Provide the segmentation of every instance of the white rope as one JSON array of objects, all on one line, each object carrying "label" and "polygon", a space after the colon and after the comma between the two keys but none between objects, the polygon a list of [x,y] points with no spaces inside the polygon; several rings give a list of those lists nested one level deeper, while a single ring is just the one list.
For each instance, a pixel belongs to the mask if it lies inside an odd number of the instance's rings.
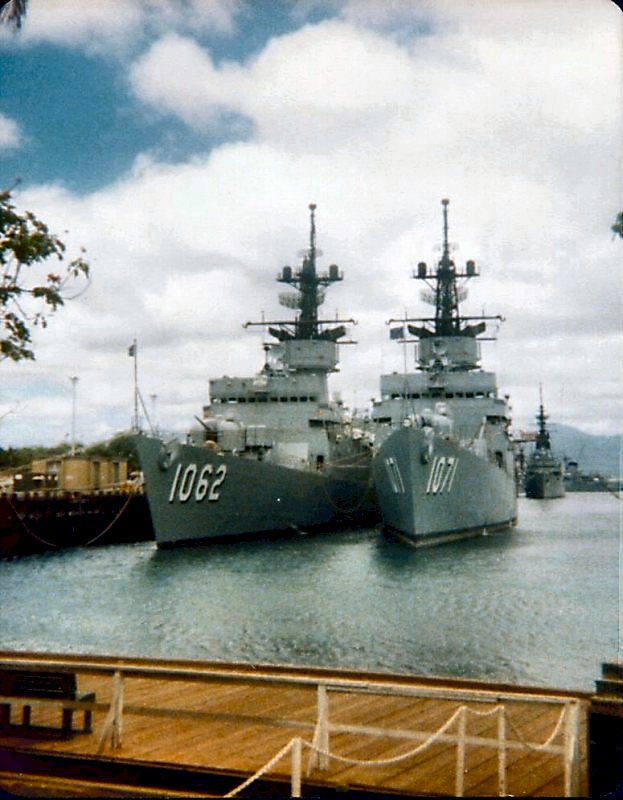
[{"label": "white rope", "polygon": [[534,745],[526,742],[522,736],[518,731],[510,718],[507,720],[509,725],[512,729],[520,743],[526,748],[535,752],[543,751],[549,747],[559,733],[565,718],[566,706],[563,706],[554,730],[548,739],[543,743],[539,745]]},{"label": "white rope", "polygon": [[305,740],[301,740],[305,746],[317,752],[318,755],[323,755],[336,761],[353,765],[366,766],[382,766],[394,764],[412,757],[422,752],[437,741],[456,720],[466,707],[461,705],[443,726],[442,726],[424,742],[406,753],[391,758],[375,760],[362,760],[339,756],[316,747]]},{"label": "white rope", "polygon": [[282,748],[274,757],[249,778],[237,787],[222,797],[227,798],[236,796],[241,791],[248,787],[252,783],[267,772],[286,755],[288,754],[293,747],[296,739],[292,739],[289,743]]},{"label": "white rope", "polygon": [[504,709],[504,705],[495,705],[491,710],[485,711],[480,711],[467,707],[466,706],[466,710],[476,716],[484,717],[489,716],[499,713],[500,709]]},{"label": "white rope", "polygon": [[[389,766],[411,758],[426,750],[442,737],[455,721],[461,717],[465,719],[468,712],[481,717],[491,716],[502,713],[504,709],[504,705],[498,705],[487,711],[477,711],[464,705],[459,707],[443,725],[424,742],[406,753],[397,756],[384,759],[366,760],[356,759],[337,755],[315,745],[316,735],[313,742],[298,738],[294,738],[287,744],[270,760],[240,785],[222,797],[227,798],[234,797],[268,772],[299,743],[317,755],[345,764],[364,767],[368,766],[377,767]],[[509,719],[506,720],[514,731],[520,744],[532,751],[541,751],[548,748],[559,733],[565,719],[566,705],[562,709],[553,732],[544,743],[537,745],[530,744],[523,739]],[[505,791],[505,775],[499,775],[500,785]],[[499,766],[500,771],[505,773],[505,758],[502,759]],[[503,750],[506,745],[506,740],[504,735]]]}]

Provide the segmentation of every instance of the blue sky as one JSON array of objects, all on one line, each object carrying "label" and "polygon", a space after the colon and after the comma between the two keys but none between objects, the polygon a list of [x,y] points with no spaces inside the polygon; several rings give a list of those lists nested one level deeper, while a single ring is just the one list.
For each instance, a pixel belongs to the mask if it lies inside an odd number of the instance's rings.
[{"label": "blue sky", "polygon": [[440,199],[449,195],[451,238],[459,243],[458,258],[475,258],[482,276],[472,283],[465,312],[501,313],[505,318],[497,343],[483,346],[483,367],[497,371],[501,390],[511,394],[518,428],[532,426],[541,382],[552,419],[595,433],[621,433],[621,242],[611,239],[610,226],[621,207],[621,14],[609,0],[509,0],[504,5],[462,0],[264,0],[32,0],[21,31],[0,30],[0,187],[14,186],[17,206],[34,211],[67,241],[71,255],[84,245],[94,276],[88,292],[68,304],[35,339],[35,363],[4,364],[0,391],[0,444],[55,443],[69,435],[72,375],[79,375],[77,431],[83,441],[95,441],[129,425],[132,412],[132,374],[126,346],[137,337],[141,387],[162,427],[183,431],[207,399],[207,379],[223,374],[252,374],[262,365],[261,335],[241,329],[244,321],[279,312],[275,275],[282,264],[292,262],[308,237],[307,203],[316,202],[319,241],[328,261],[340,264],[346,278],[328,297],[324,312],[355,316],[357,347],[342,348],[341,370],[331,381],[347,403],[363,406],[378,393],[379,374],[403,368],[401,349],[387,338],[387,318],[425,312],[410,274],[418,260],[433,261],[441,230]]}]

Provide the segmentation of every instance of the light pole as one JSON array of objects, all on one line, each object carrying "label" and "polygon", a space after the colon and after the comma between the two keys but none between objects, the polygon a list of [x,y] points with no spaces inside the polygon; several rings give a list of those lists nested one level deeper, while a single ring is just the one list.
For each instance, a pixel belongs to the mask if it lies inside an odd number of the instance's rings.
[{"label": "light pole", "polygon": [[152,407],[152,417],[153,415],[152,427],[154,434],[158,430],[157,426],[156,417],[156,406],[157,394],[150,394],[150,396]]},{"label": "light pole", "polygon": [[76,447],[76,389],[79,378],[76,376],[72,376],[68,379],[72,382],[72,414],[71,455],[74,456]]}]

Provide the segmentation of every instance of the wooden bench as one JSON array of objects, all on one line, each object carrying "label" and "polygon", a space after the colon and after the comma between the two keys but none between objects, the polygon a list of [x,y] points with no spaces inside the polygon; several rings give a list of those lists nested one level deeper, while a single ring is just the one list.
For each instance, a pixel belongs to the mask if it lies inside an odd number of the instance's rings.
[{"label": "wooden bench", "polygon": [[[73,713],[77,708],[76,704],[89,704],[95,701],[95,693],[78,693],[76,673],[58,672],[1,668],[0,673],[0,731],[9,729],[11,722],[11,706],[19,703],[22,707],[22,727],[31,728],[31,706],[36,705],[47,705],[60,702],[62,706],[61,730],[63,735],[70,735],[73,729],[72,725]],[[90,707],[83,709],[84,717],[83,732],[90,733],[92,729],[92,711]]]}]

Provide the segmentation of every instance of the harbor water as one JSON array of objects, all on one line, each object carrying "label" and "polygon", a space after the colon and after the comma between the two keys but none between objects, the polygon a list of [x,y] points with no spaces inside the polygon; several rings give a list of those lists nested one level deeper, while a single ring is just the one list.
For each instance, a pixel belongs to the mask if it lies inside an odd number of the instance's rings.
[{"label": "harbor water", "polygon": [[602,661],[615,659],[620,649],[620,500],[608,493],[575,493],[558,500],[519,500],[519,525],[511,531],[417,551],[372,529],[309,535],[299,532],[280,539],[231,542],[159,551],[153,542],[57,551],[0,562],[0,645],[1,649],[332,666],[470,678],[591,691]]}]

